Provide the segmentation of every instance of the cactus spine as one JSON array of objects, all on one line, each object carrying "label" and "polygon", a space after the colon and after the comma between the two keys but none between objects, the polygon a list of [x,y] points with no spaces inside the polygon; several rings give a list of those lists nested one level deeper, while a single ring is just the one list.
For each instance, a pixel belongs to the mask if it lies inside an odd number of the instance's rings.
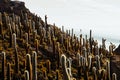
[{"label": "cactus spine", "polygon": [[33,62],[32,60],[33,64],[33,80],[37,80],[37,54],[34,50],[32,53],[33,53]]}]

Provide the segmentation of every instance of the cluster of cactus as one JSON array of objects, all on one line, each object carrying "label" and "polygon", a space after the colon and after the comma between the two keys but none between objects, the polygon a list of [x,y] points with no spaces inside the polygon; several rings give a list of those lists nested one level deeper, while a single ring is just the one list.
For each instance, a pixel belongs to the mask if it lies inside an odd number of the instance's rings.
[{"label": "cluster of cactus", "polygon": [[110,59],[113,55],[113,50],[115,47],[112,43],[109,47],[109,50],[106,49],[105,40],[106,39],[102,39],[102,46],[100,47],[99,48],[97,40],[94,40],[92,36],[92,30],[90,30],[90,36],[89,40],[86,34],[85,38],[81,33],[79,38],[74,34],[74,30],[66,30],[66,33],[63,25],[61,30],[60,28],[59,28],[54,25],[51,25],[47,23],[47,14],[45,17],[45,22],[42,21],[41,18],[36,15],[33,14],[33,16],[26,12],[22,11],[21,11],[20,15],[16,15],[15,13],[11,13],[3,12],[5,13],[0,12],[0,42],[2,42],[2,44],[0,47],[3,47],[1,51],[0,50],[1,55],[0,58],[2,61],[2,63],[0,67],[0,79],[5,80],[24,80],[39,80],[37,79],[44,80],[79,80],[77,79],[82,80],[82,79],[87,80],[99,80],[97,79],[106,80],[117,80],[117,74],[115,73],[112,74],[110,70]]}]

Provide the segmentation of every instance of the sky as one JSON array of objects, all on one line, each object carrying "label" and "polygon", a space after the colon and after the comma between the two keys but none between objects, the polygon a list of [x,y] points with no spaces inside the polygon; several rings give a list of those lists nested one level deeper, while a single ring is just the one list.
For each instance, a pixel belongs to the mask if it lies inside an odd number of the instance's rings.
[{"label": "sky", "polygon": [[120,0],[20,0],[18,1],[23,1],[25,2],[25,6],[32,12],[36,14],[42,18],[44,21],[44,15],[47,15],[48,17],[48,23],[51,24],[55,23],[58,27],[60,27],[64,26],[66,30],[67,29],[71,29],[73,28],[76,33],[77,34],[79,35],[81,29],[83,33],[89,34],[89,30],[92,29],[94,36],[98,36],[108,38],[117,39],[115,40],[120,40],[120,36],[119,32],[120,28],[119,25],[120,27]]}]

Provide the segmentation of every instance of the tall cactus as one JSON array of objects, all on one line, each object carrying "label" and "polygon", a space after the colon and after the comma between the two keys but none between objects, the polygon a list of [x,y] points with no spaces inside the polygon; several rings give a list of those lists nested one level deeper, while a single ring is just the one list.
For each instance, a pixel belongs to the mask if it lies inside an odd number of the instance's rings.
[{"label": "tall cactus", "polygon": [[67,67],[68,70],[68,74],[69,72],[70,77],[72,77],[71,68],[72,58],[68,58],[67,60],[68,64],[68,69]]},{"label": "tall cactus", "polygon": [[[53,54],[55,55],[56,51],[55,46],[56,48],[55,42],[55,38],[54,36],[52,42]],[[55,56],[54,56],[54,57],[55,57]]]},{"label": "tall cactus", "polygon": [[80,36],[80,53],[82,53],[82,33]]},{"label": "tall cactus", "polygon": [[93,67],[92,69],[93,73],[94,77],[93,75],[93,80],[97,80],[97,78],[96,67]]},{"label": "tall cactus", "polygon": [[28,39],[28,33],[25,33],[25,40],[27,44],[29,40]]},{"label": "tall cactus", "polygon": [[6,53],[4,52],[2,52],[3,56],[2,61],[2,80],[6,80]]},{"label": "tall cactus", "polygon": [[29,71],[27,70],[26,69],[24,73],[25,75],[25,80],[30,80],[29,76],[30,77],[29,75]]},{"label": "tall cactus", "polygon": [[111,80],[110,73],[110,62],[111,61],[107,60],[106,65],[107,76],[107,80]]},{"label": "tall cactus", "polygon": [[62,26],[62,31],[64,34],[64,26]]},{"label": "tall cactus", "polygon": [[72,31],[71,36],[73,37],[74,32],[73,31],[74,29],[72,27]]},{"label": "tall cactus", "polygon": [[67,67],[66,62],[67,64],[66,59],[66,57],[63,53],[61,56],[61,63],[63,71],[64,79],[62,80],[71,80],[69,73],[68,75]]},{"label": "tall cactus", "polygon": [[34,42],[37,37],[37,30],[34,30],[33,35],[33,40]]},{"label": "tall cactus", "polygon": [[76,56],[77,62],[77,66],[80,67],[80,53],[77,53]]},{"label": "tall cactus", "polygon": [[12,46],[15,50],[16,46],[16,34],[14,32],[12,35]]},{"label": "tall cactus", "polygon": [[39,48],[38,50],[39,44],[39,43],[37,39],[35,39],[35,44],[36,52],[38,52]]},{"label": "tall cactus", "polygon": [[60,73],[59,75],[59,70],[56,70],[56,80],[60,80],[59,77]]},{"label": "tall cactus", "polygon": [[9,39],[10,47],[12,47],[12,31],[11,24],[8,24],[9,31],[9,35],[10,39],[9,37],[10,41]]},{"label": "tall cactus", "polygon": [[34,51],[32,52],[33,56],[32,66],[33,68],[33,80],[37,80],[37,53]]},{"label": "tall cactus", "polygon": [[27,61],[26,66],[26,70],[30,71],[29,72],[29,80],[32,80],[32,69],[31,58],[30,54],[27,54],[26,57],[26,63]]},{"label": "tall cactus", "polygon": [[113,73],[112,76],[112,80],[117,80],[117,76],[116,73]]},{"label": "tall cactus", "polygon": [[17,73],[18,75],[19,69],[19,61],[17,48],[15,48],[15,73]]},{"label": "tall cactus", "polygon": [[100,59],[99,55],[96,55],[96,60],[97,64],[96,65],[98,70],[102,69],[101,68]]},{"label": "tall cactus", "polygon": [[2,21],[2,13],[0,11],[0,24]]},{"label": "tall cactus", "polygon": [[57,42],[57,47],[58,47],[57,51],[58,49],[57,60],[57,67],[59,70],[60,64],[60,51],[59,42]]},{"label": "tall cactus", "polygon": [[88,70],[90,70],[92,66],[92,56],[90,54],[88,57]]},{"label": "tall cactus", "polygon": [[11,77],[11,64],[9,62],[7,65],[7,80],[12,80]]},{"label": "tall cactus", "polygon": [[106,46],[105,43],[106,39],[102,38],[102,49],[105,50],[106,50]]},{"label": "tall cactus", "polygon": [[106,76],[106,70],[105,69],[101,69],[101,75],[100,76],[101,80],[106,80],[107,79]]},{"label": "tall cactus", "polygon": [[2,36],[3,32],[3,24],[4,23],[0,22],[0,33]]},{"label": "tall cactus", "polygon": [[89,37],[90,45],[90,50],[92,54],[92,30],[90,30],[90,39]]},{"label": "tall cactus", "polygon": [[46,61],[47,73],[50,73],[51,71],[51,64],[50,60],[48,60]]}]

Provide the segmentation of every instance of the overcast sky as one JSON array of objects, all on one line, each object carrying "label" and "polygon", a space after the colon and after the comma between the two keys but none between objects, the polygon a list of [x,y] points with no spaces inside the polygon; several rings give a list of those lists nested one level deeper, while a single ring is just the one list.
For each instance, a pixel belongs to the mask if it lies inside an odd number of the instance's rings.
[{"label": "overcast sky", "polygon": [[67,30],[68,29],[74,28],[74,30],[78,32],[79,32],[81,28],[83,32],[88,33],[89,33],[89,30],[92,29],[94,33],[94,35],[101,36],[105,37],[118,39],[120,40],[120,21],[120,0],[19,0],[25,2],[27,9],[28,7],[30,11],[39,15],[44,21],[44,15],[47,14],[48,16],[48,22],[51,24],[55,23],[58,27],[61,27],[63,24]]}]

